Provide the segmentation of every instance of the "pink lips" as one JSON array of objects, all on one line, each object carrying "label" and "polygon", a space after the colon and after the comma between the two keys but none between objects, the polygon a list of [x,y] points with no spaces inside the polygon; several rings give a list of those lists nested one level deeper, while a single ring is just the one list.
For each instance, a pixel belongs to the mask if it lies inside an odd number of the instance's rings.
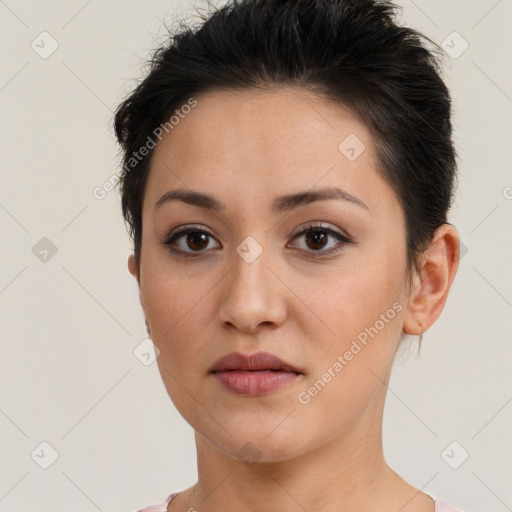
[{"label": "pink lips", "polygon": [[278,389],[295,380],[302,374],[300,370],[269,353],[262,352],[246,355],[234,352],[217,360],[209,371],[225,388],[234,393],[247,396],[256,396],[269,393]]}]

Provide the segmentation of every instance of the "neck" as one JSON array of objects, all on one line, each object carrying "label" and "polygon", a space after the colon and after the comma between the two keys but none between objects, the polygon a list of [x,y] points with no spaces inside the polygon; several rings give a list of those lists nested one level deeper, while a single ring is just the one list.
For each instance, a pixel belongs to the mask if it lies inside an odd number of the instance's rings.
[{"label": "neck", "polygon": [[306,510],[310,512],[332,510],[335,502],[337,510],[374,512],[421,510],[433,510],[432,505],[425,500],[425,495],[417,497],[418,491],[405,482],[388,467],[384,460],[381,437],[383,400],[379,400],[381,407],[368,409],[364,418],[348,432],[339,433],[329,440],[323,440],[319,446],[291,459],[274,462],[257,462],[252,464],[233,458],[213,445],[204,437],[196,432],[198,483],[185,492],[182,500],[188,504],[183,510],[197,510],[201,512],[228,511],[235,510],[275,512],[285,510]]},{"label": "neck", "polygon": [[[359,445],[356,459],[354,451],[356,447],[350,446],[351,439],[347,438],[342,441],[336,439],[313,451],[287,461],[259,463],[250,465],[232,458],[220,452],[200,435],[196,434],[198,451],[198,482],[194,498],[195,508],[202,512],[236,510],[278,512],[283,510],[302,509],[311,512],[331,509],[334,502],[344,506],[339,510],[358,510],[358,504],[367,503],[368,496],[376,493],[385,475],[387,467],[382,457],[376,456],[375,447],[365,446],[363,456]],[[360,444],[361,440],[355,440],[355,444]],[[350,454],[344,449],[349,448]]]}]

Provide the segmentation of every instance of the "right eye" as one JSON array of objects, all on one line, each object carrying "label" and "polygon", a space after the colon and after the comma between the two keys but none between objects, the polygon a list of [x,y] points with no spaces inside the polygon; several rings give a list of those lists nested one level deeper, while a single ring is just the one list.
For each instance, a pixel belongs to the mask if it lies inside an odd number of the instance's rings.
[{"label": "right eye", "polygon": [[209,238],[213,239],[213,235],[197,226],[181,226],[170,234],[167,240],[161,243],[167,246],[172,253],[181,255],[185,257],[195,256],[205,252],[209,245]]}]

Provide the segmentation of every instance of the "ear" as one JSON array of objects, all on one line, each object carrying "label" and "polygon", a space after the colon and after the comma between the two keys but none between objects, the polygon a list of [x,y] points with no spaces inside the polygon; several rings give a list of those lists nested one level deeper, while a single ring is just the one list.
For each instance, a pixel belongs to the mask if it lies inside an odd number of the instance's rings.
[{"label": "ear", "polygon": [[134,254],[133,253],[128,256],[128,267],[129,271],[136,279],[138,284],[139,290],[139,300],[145,317],[145,323],[147,332],[149,337],[151,337],[151,332],[146,315],[143,297],[141,288],[140,275],[140,268],[137,264],[137,262]]},{"label": "ear", "polygon": [[449,291],[458,268],[460,256],[460,238],[456,229],[451,224],[443,224],[435,232],[431,243],[423,255],[420,270],[415,274],[407,303],[403,329],[406,333],[414,335],[422,334],[436,321],[444,307]]},{"label": "ear", "polygon": [[140,281],[139,270],[137,266],[135,257],[134,253],[133,253],[129,255],[128,260],[128,268],[131,275],[136,278],[137,281],[140,287]]},{"label": "ear", "polygon": [[136,259],[134,253],[133,253],[129,255],[128,260],[128,268],[130,273],[137,281],[139,289],[139,298],[141,305],[144,311],[144,307],[142,295],[140,283],[140,270],[137,264]]}]

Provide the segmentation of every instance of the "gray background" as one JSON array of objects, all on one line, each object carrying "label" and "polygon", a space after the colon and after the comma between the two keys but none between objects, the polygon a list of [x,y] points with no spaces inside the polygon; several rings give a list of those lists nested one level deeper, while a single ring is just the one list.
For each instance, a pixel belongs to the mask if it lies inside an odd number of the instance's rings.
[{"label": "gray background", "polygon": [[[130,248],[115,190],[97,200],[92,193],[118,171],[119,159],[110,124],[114,108],[135,84],[149,51],[161,42],[165,32],[162,25],[189,11],[190,2],[97,0],[47,1],[0,0],[0,39],[3,50],[0,77],[2,187],[0,193],[2,248],[0,271],[1,335],[1,446],[0,511],[127,511],[164,500],[170,492],[184,489],[197,481],[193,432],[176,411],[162,385],[155,363],[146,367],[133,353],[146,336],[135,283],[125,264]],[[512,177],[510,173],[512,89],[510,65],[512,4],[511,0],[439,1],[404,1],[403,21],[446,46],[445,73],[454,98],[455,137],[459,153],[459,188],[450,221],[456,225],[466,248],[447,305],[438,322],[426,333],[418,358],[413,338],[411,352],[400,355],[391,381],[384,426],[385,453],[391,465],[411,483],[468,512],[511,510],[512,449],[511,444],[512,387],[511,382],[511,241]],[[52,462],[52,449],[40,443],[48,442],[59,456],[46,470],[41,467]],[[52,40],[40,33],[46,30],[59,46],[50,56]]]}]

